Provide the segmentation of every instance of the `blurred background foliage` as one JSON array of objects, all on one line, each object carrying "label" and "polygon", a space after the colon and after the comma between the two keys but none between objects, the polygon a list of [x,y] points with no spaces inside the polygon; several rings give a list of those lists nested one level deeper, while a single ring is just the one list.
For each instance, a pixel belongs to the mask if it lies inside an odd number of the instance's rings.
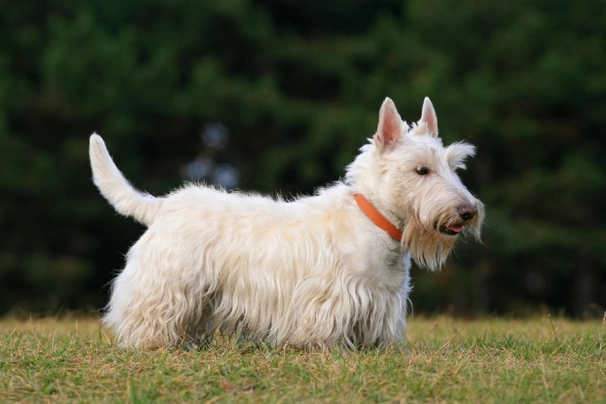
[{"label": "blurred background foliage", "polygon": [[[88,137],[94,130],[103,135],[119,167],[135,185],[154,194],[164,194],[188,178],[223,181],[242,189],[290,196],[308,192],[343,175],[343,169],[376,129],[378,108],[386,95],[394,99],[404,120],[417,121],[424,95],[431,98],[436,108],[444,141],[467,140],[478,146],[478,154],[461,178],[488,205],[483,245],[463,242],[442,273],[432,274],[413,269],[415,313],[494,314],[525,314],[547,309],[578,317],[601,315],[606,306],[606,135],[606,1],[543,0],[497,2],[490,0],[330,0],[319,2],[284,0],[225,0],[210,2],[183,0],[62,0],[16,1],[0,0],[0,295],[0,313],[54,313],[60,310],[96,311],[107,302],[108,283],[123,264],[124,253],[145,229],[116,215],[90,182],[87,149]],[[219,141],[209,141],[218,128]]]}]

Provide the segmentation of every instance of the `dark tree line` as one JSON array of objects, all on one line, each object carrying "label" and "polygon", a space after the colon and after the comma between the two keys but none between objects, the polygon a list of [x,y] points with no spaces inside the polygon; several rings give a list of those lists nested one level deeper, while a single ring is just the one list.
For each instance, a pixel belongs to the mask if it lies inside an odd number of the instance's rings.
[{"label": "dark tree line", "polygon": [[[312,192],[315,187],[336,179],[376,127],[378,108],[385,95],[393,98],[405,120],[418,120],[422,98],[429,95],[437,109],[441,134],[447,143],[464,138],[479,148],[462,179],[488,206],[483,245],[461,244],[445,270],[437,275],[413,271],[415,287],[412,297],[416,312],[454,311],[463,314],[531,312],[545,306],[579,317],[601,313],[606,306],[606,160],[601,156],[606,148],[606,5],[602,0],[499,2],[484,0],[445,0],[296,2],[287,0],[233,0],[213,2],[146,0],[80,2],[71,0],[13,2],[0,0],[0,243],[0,313],[16,311],[52,313],[60,309],[96,309],[106,303],[107,283],[121,266],[124,254],[143,228],[116,215],[91,185],[87,151],[88,135],[95,130],[104,136],[118,165],[136,185],[154,194],[163,194],[190,176],[216,182],[227,171],[243,190],[290,195]],[[219,146],[200,135],[219,126],[224,135]]]}]

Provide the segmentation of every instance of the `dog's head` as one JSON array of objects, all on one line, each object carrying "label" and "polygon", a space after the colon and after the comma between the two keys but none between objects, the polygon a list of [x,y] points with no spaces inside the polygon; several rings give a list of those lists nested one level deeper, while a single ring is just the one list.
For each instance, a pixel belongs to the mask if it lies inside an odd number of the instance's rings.
[{"label": "dog's head", "polygon": [[362,148],[362,152],[347,170],[347,180],[369,199],[380,211],[403,230],[402,247],[411,253],[416,262],[432,270],[440,269],[461,234],[470,234],[479,240],[484,216],[484,205],[468,191],[455,171],[465,168],[465,159],[475,154],[475,147],[462,141],[445,147],[438,135],[437,115],[429,98],[425,98],[420,120],[410,126],[402,120],[392,100],[387,97],[381,106],[377,131],[370,143]]}]

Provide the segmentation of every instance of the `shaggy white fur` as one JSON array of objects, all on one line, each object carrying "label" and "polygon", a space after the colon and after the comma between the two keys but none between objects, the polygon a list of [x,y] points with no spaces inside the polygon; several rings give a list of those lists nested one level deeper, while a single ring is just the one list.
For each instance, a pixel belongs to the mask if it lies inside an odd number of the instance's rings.
[{"label": "shaggy white fur", "polygon": [[[402,121],[392,101],[388,97],[381,107],[377,132],[349,167],[344,181],[320,190],[316,195],[288,201],[241,193],[230,193],[207,186],[190,184],[164,197],[157,198],[134,189],[114,164],[101,137],[94,133],[90,139],[90,156],[94,181],[104,197],[123,215],[133,217],[149,228],[128,252],[126,266],[113,283],[111,298],[102,322],[114,331],[121,347],[163,347],[192,342],[213,335],[216,330],[243,338],[259,340],[272,344],[311,348],[378,346],[402,342],[405,331],[411,257],[420,265],[436,271],[443,264],[461,233],[469,232],[479,239],[484,213],[483,205],[464,187],[455,172],[474,151],[472,146],[460,142],[444,148],[437,134],[437,119],[431,102],[426,98],[423,106],[421,120],[410,127]],[[394,240],[363,213],[354,200],[353,193],[360,193],[404,233],[400,241]]]}]

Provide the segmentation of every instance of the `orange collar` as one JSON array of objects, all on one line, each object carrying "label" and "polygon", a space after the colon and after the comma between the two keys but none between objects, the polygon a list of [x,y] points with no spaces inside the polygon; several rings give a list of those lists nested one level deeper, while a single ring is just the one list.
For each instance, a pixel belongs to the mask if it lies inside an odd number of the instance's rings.
[{"label": "orange collar", "polygon": [[354,198],[357,204],[362,211],[375,225],[383,230],[389,234],[394,240],[400,241],[402,237],[402,231],[400,230],[377,210],[365,197],[358,193],[354,193]]}]

